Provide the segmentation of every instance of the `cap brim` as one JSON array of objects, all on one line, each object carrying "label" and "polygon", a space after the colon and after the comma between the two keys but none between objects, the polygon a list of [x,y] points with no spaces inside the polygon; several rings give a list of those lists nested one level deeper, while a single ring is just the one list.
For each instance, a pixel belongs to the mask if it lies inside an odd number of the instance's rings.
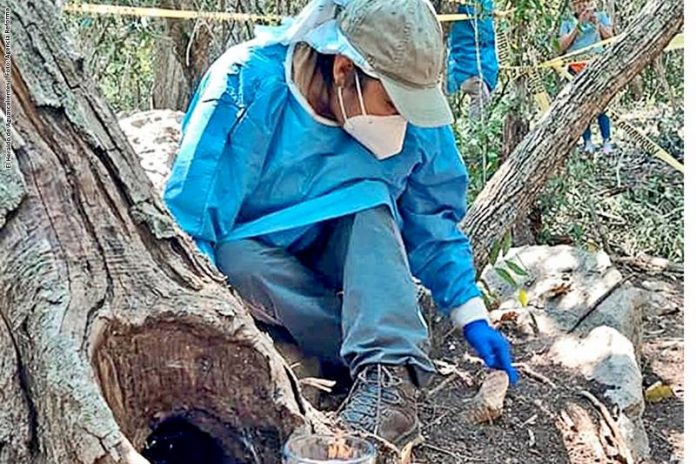
[{"label": "cap brim", "polygon": [[394,105],[399,112],[407,121],[416,126],[425,127],[437,127],[453,124],[454,118],[446,97],[438,86],[426,88],[420,88],[410,87],[400,83],[388,77],[380,76],[380,80],[384,86]]}]

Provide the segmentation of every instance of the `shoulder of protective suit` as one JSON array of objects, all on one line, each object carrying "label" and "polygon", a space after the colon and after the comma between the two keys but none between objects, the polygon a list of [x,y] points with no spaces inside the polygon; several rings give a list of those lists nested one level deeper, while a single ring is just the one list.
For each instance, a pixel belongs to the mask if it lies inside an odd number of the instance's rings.
[{"label": "shoulder of protective suit", "polygon": [[203,79],[205,86],[203,99],[231,99],[238,107],[243,108],[250,105],[259,92],[286,86],[283,64],[288,47],[282,45],[260,46],[250,41],[229,48],[211,65]]},{"label": "shoulder of protective suit", "polygon": [[420,127],[409,124],[407,134],[407,142],[422,151],[425,155],[434,156],[438,151],[457,149],[453,129],[451,125],[446,125],[430,128]]}]

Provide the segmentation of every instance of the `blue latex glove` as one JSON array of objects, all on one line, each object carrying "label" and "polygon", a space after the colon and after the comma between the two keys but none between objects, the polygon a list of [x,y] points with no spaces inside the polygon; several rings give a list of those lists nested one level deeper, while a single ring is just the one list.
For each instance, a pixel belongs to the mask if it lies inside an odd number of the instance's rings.
[{"label": "blue latex glove", "polygon": [[488,367],[505,371],[508,375],[510,383],[514,385],[517,381],[518,375],[515,369],[512,365],[512,358],[510,344],[501,333],[490,326],[486,320],[476,320],[465,325],[463,329],[463,335],[466,340],[476,351]]}]

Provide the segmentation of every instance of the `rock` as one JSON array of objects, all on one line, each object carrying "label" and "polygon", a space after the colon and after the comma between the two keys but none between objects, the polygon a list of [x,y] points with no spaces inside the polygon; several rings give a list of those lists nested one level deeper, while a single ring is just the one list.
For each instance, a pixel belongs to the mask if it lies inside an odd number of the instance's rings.
[{"label": "rock", "polygon": [[119,124],[127,137],[133,149],[140,159],[141,165],[158,192],[162,191],[165,182],[169,174],[174,160],[178,152],[178,146],[181,135],[181,125],[183,118],[183,112],[168,110],[152,110],[137,113],[119,120]]},{"label": "rock", "polygon": [[664,281],[647,279],[642,281],[640,285],[645,289],[654,292],[663,292],[665,293],[670,291],[672,287]]},{"label": "rock", "polygon": [[[530,246],[511,249],[506,256],[498,261],[495,267],[506,268],[505,261],[511,261],[524,269],[528,276],[519,276],[507,267],[508,272],[527,293],[528,306],[519,321],[523,325],[533,325],[541,335],[558,336],[564,334],[601,298],[622,280],[622,275],[613,265],[605,252],[590,252],[569,246],[556,246]],[[601,325],[613,327],[623,334],[639,349],[641,342],[641,328],[642,309],[647,303],[646,293],[625,281],[621,286],[613,290],[609,295],[578,328],[577,332],[582,335]],[[518,296],[518,290],[499,275],[492,267],[488,266],[482,274],[482,278],[500,301],[500,310],[513,309],[522,309]]]},{"label": "rock", "polygon": [[[530,246],[511,249],[496,265],[515,279],[518,285],[514,286],[489,265],[482,274],[483,279],[499,301],[499,312],[518,310],[517,325],[525,331],[548,339],[553,343],[548,355],[550,360],[578,373],[604,387],[603,400],[610,408],[618,411],[617,424],[636,461],[648,457],[650,450],[647,435],[642,419],[645,406],[642,389],[642,375],[638,362],[642,340],[642,310],[652,302],[649,293],[623,281],[623,276],[612,264],[607,254],[601,251],[591,252],[568,246],[557,246]],[[567,333],[602,297],[606,297],[571,335]],[[521,307],[518,288],[525,288],[528,304],[526,308]],[[528,274],[524,277],[514,271],[520,267]],[[514,262],[512,267],[505,262]]]},{"label": "rock", "polygon": [[550,359],[568,368],[578,370],[588,379],[596,382],[605,387],[603,395],[610,407],[615,406],[619,412],[617,423],[622,434],[636,460],[646,458],[650,452],[647,434],[642,419],[645,406],[642,389],[642,376],[632,343],[623,335],[615,329],[607,326],[601,326],[594,329],[585,337],[569,335],[559,337],[549,352]]},{"label": "rock", "polygon": [[476,423],[488,423],[493,421],[501,416],[503,412],[504,401],[509,385],[509,379],[505,372],[499,370],[495,370],[487,373],[486,377],[476,395],[467,406],[466,413],[466,418]]}]

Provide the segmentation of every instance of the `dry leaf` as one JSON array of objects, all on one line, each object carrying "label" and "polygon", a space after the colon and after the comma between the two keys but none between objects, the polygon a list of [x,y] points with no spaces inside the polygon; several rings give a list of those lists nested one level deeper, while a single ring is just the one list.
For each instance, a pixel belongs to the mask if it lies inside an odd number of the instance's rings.
[{"label": "dry leaf", "polygon": [[511,311],[506,311],[501,314],[499,318],[500,322],[515,322],[518,320],[519,316],[519,312],[515,310],[509,310]]},{"label": "dry leaf", "polygon": [[518,292],[518,300],[523,308],[527,307],[529,301],[528,299],[528,295],[525,289],[521,288],[520,288]]},{"label": "dry leaf", "polygon": [[674,397],[674,393],[671,387],[663,384],[659,381],[647,388],[645,392],[645,397],[646,401],[656,403],[654,402],[659,402],[665,399]]},{"label": "dry leaf", "polygon": [[568,281],[564,280],[556,284],[552,287],[542,296],[547,299],[551,299],[563,295],[567,294],[571,290],[572,284]]},{"label": "dry leaf", "polygon": [[453,364],[440,360],[433,360],[433,363],[438,371],[439,375],[448,376],[455,372],[456,366]]}]

